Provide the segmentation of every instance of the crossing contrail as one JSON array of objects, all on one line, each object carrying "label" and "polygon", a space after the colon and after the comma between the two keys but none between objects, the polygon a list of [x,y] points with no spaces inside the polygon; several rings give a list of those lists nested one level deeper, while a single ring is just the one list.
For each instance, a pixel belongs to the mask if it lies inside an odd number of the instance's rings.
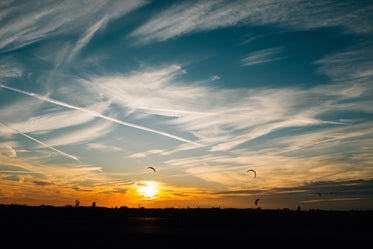
[{"label": "crossing contrail", "polygon": [[11,87],[0,84],[0,87],[16,92],[24,94],[38,99],[44,101],[51,103],[68,108],[81,111],[87,113],[91,114],[93,116],[97,117],[113,122],[126,126],[150,132],[178,140],[184,142],[192,144],[197,146],[201,146],[201,144],[195,142],[181,137],[164,132],[138,125],[122,121],[99,113],[91,110],[80,107],[74,106],[61,101],[55,100],[48,97],[33,93],[21,90]]},{"label": "crossing contrail", "polygon": [[78,157],[74,156],[59,150],[41,141],[26,134],[16,129],[11,127],[0,121],[0,124],[6,127],[11,130],[12,130],[21,135],[29,139],[42,145],[43,146],[53,150],[60,154],[70,158],[74,160],[79,161]]}]

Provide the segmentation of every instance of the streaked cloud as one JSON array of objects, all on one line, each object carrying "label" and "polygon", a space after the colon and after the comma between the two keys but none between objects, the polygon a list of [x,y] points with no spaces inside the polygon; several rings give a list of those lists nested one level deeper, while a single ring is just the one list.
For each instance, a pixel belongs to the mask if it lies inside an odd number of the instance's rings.
[{"label": "streaked cloud", "polygon": [[87,146],[89,149],[101,151],[108,152],[115,151],[119,151],[122,149],[120,148],[115,146],[105,145],[107,144],[94,143],[91,143],[87,144]]},{"label": "streaked cloud", "polygon": [[101,114],[95,111],[80,107],[68,104],[64,102],[52,99],[46,96],[43,96],[38,94],[32,93],[0,84],[0,87],[16,92],[24,94],[38,99],[44,101],[57,105],[71,109],[80,111],[91,115],[92,116],[97,117],[116,123],[126,126],[146,131],[175,139],[180,141],[198,145],[198,144],[190,140],[179,137],[171,134],[142,126],[123,121],[104,115]]},{"label": "streaked cloud", "polygon": [[270,49],[265,49],[253,52],[246,55],[242,58],[241,63],[242,61],[242,66],[250,66],[260,64],[267,63],[275,61],[282,59],[282,57],[278,56],[279,52],[280,54],[282,50],[281,48],[268,48]]},{"label": "streaked cloud", "polygon": [[97,123],[93,125],[89,125],[75,131],[65,133],[60,136],[57,136],[45,142],[52,146],[57,146],[73,144],[79,143],[92,140],[106,135],[107,134],[112,131],[113,125],[112,127],[112,123],[108,122],[100,122],[102,123]]},{"label": "streaked cloud", "polygon": [[[36,205],[41,199],[45,203],[52,203],[59,205],[65,205],[73,202],[74,200],[79,199],[83,205],[90,205],[93,199],[105,205],[109,205],[115,203],[130,187],[129,183],[117,178],[114,178],[103,173],[100,167],[89,165],[85,165],[79,162],[72,164],[65,164],[61,163],[57,165],[44,164],[41,162],[34,162],[28,158],[18,158],[10,160],[0,156],[0,165],[8,165],[6,170],[0,169],[0,179],[1,193],[0,198],[3,204],[15,201],[23,204],[24,196],[28,196],[28,203]],[[18,169],[17,171],[10,172],[11,168]]]},{"label": "streaked cloud", "polygon": [[[371,166],[372,160],[365,154],[366,164],[361,164],[358,168],[355,164],[356,158],[338,154],[317,156],[310,155],[305,157],[290,156],[277,153],[262,151],[245,152],[238,150],[226,155],[216,155],[212,154],[205,156],[189,158],[180,158],[176,160],[172,160],[165,162],[169,165],[183,169],[187,173],[206,181],[206,184],[211,183],[233,187],[236,186],[244,186],[248,189],[253,190],[268,190],[279,186],[286,187],[296,186],[304,183],[304,181],[336,181],[339,179],[362,179],[365,175],[369,175],[373,172]],[[245,172],[250,168],[255,168],[258,177],[253,178]],[[318,154],[318,151],[314,152],[314,154]],[[329,148],[333,145],[329,144]]]},{"label": "streaked cloud", "polygon": [[[46,114],[39,116],[32,117],[22,122],[13,123],[12,126],[13,127],[27,133],[46,133],[52,130],[60,129],[80,125],[92,121],[95,117],[87,113],[82,113],[81,111],[67,110],[68,111],[62,110],[64,111],[56,111]],[[100,103],[87,107],[101,113],[105,111],[108,107],[108,103]]]},{"label": "streaked cloud", "polygon": [[2,24],[0,27],[0,49],[4,49],[8,50],[20,48],[48,37],[56,36],[69,33],[78,34],[85,30],[84,35],[78,39],[77,44],[72,51],[73,55],[77,53],[92,37],[97,30],[106,22],[124,15],[146,3],[146,1],[137,0],[129,1],[109,1],[111,0],[99,1],[79,2],[67,0],[68,1],[40,1],[36,4],[27,1],[19,3],[15,6],[4,6],[2,13]]},{"label": "streaked cloud", "polygon": [[3,57],[1,58],[0,59],[0,79],[7,78],[13,78],[20,77],[22,74],[21,66],[19,64],[14,58],[10,57]]},{"label": "streaked cloud", "polygon": [[6,127],[7,128],[16,132],[16,133],[21,135],[37,143],[38,143],[44,147],[48,148],[62,155],[70,158],[77,161],[79,160],[78,157],[74,156],[57,149],[50,145],[46,144],[46,143],[39,140],[20,131],[3,123],[4,122],[0,122],[1,125]]},{"label": "streaked cloud", "polygon": [[373,52],[373,48],[371,44],[359,44],[359,46],[353,47],[340,52],[329,54],[323,58],[315,62],[315,64],[320,65],[319,70],[320,73],[325,74],[334,80],[363,80],[369,78],[370,80],[373,76],[373,64],[372,60]]},{"label": "streaked cloud", "polygon": [[79,52],[92,38],[97,31],[105,26],[108,20],[108,17],[104,16],[104,17],[100,19],[100,20],[90,27],[84,32],[76,43],[74,47],[70,52],[67,58],[67,60],[68,62],[73,60],[77,53],[79,53]]},{"label": "streaked cloud", "polygon": [[306,1],[298,0],[276,1],[272,0],[258,1],[220,1],[210,0],[208,1],[185,1],[181,3],[175,4],[155,15],[148,21],[133,32],[130,36],[138,38],[143,43],[148,43],[154,41],[164,41],[173,38],[196,32],[206,31],[235,26],[252,25],[273,25],[289,29],[302,30],[306,30],[324,27],[343,27],[347,32],[358,33],[367,33],[371,32],[373,27],[369,18],[373,10],[371,6],[367,3],[351,8],[351,6],[343,2],[333,1],[316,1],[309,3]]},{"label": "streaked cloud", "polygon": [[[171,119],[164,120],[165,124],[175,126],[183,131],[187,131],[199,139],[199,143],[205,146],[211,146],[211,151],[224,151],[229,150],[243,143],[279,130],[291,127],[304,127],[324,125],[340,125],[344,123],[339,120],[323,120],[319,118],[323,114],[331,111],[347,109],[364,111],[365,101],[353,101],[353,105],[347,105],[343,102],[364,95],[367,91],[366,84],[349,86],[339,84],[324,86],[319,86],[309,89],[292,88],[272,89],[241,89],[237,90],[213,88],[202,86],[192,85],[178,81],[177,77],[185,73],[180,66],[171,65],[163,68],[150,68],[127,75],[92,77],[90,81],[82,81],[90,90],[106,97],[112,102],[121,106],[125,112],[132,113],[139,118],[144,118],[151,114]],[[314,99],[325,100],[314,103]]]}]

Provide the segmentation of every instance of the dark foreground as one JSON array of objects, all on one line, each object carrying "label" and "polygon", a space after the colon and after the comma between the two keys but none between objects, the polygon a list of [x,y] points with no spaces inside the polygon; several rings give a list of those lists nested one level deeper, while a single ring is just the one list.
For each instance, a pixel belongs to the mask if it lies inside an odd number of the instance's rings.
[{"label": "dark foreground", "polygon": [[319,245],[325,242],[332,242],[339,245],[363,245],[371,240],[373,233],[373,211],[322,211],[318,210],[310,211],[240,209],[137,209],[123,208],[117,209],[82,207],[52,207],[46,206],[34,207],[15,205],[0,205],[0,218],[3,242],[11,247],[60,248],[128,248],[142,248],[150,246],[157,246],[175,248],[192,248],[203,247],[208,248],[229,246],[258,245],[279,243],[301,246]]}]

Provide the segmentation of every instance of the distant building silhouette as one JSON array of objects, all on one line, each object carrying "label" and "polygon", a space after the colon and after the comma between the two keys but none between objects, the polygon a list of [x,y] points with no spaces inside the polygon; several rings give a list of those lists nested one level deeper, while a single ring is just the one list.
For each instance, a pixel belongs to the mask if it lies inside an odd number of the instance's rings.
[{"label": "distant building silhouette", "polygon": [[96,205],[96,203],[94,202],[92,202],[92,207],[95,207]]}]

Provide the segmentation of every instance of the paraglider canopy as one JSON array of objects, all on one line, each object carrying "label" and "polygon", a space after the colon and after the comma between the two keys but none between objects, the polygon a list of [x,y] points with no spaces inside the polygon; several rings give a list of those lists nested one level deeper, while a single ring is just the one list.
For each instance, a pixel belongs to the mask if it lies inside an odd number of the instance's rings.
[{"label": "paraglider canopy", "polygon": [[254,173],[254,178],[256,178],[256,173],[253,169],[249,169],[248,168],[247,173],[252,172]]},{"label": "paraglider canopy", "polygon": [[260,199],[259,198],[255,200],[255,206],[257,206],[257,204]]},{"label": "paraglider canopy", "polygon": [[147,167],[147,169],[152,169],[155,173],[156,171],[154,167],[153,167]]}]

